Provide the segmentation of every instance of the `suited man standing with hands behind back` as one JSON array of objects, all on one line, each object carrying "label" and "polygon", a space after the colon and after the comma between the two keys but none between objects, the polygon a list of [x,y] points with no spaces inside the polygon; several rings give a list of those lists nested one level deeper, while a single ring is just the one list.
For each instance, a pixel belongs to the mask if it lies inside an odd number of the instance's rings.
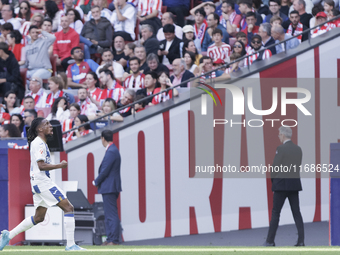
[{"label": "suited man standing with hands behind back", "polygon": [[120,154],[117,148],[113,142],[113,132],[110,130],[104,130],[101,134],[101,140],[103,145],[106,149],[106,152],[102,162],[99,168],[99,174],[97,178],[93,181],[93,184],[98,187],[98,193],[102,195],[104,208],[105,224],[107,239],[102,245],[119,245],[120,225],[120,220],[118,216],[117,201],[120,192],[122,191],[121,186],[120,168],[121,160]]},{"label": "suited man standing with hands behind back", "polygon": [[[293,216],[298,232],[298,240],[295,246],[305,246],[304,241],[304,227],[299,205],[299,193],[302,189],[300,177],[300,168],[302,160],[302,151],[300,147],[296,145],[291,141],[292,131],[290,127],[281,126],[279,129],[279,138],[282,145],[277,147],[276,154],[272,166],[271,174],[273,197],[273,206],[271,219],[267,239],[263,246],[276,246],[274,241],[278,225],[281,211],[287,197],[288,198]],[[291,169],[291,171],[286,171],[282,168]],[[277,170],[282,169],[284,170]]]}]

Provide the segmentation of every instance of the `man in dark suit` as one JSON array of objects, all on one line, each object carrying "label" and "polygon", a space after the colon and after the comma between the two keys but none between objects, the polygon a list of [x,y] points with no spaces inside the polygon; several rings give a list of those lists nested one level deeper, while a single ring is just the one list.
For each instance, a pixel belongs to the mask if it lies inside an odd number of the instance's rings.
[{"label": "man in dark suit", "polygon": [[295,246],[304,246],[304,227],[299,205],[299,196],[298,192],[302,190],[300,175],[300,170],[302,158],[302,151],[300,147],[296,145],[290,140],[292,136],[292,130],[288,127],[281,126],[279,129],[279,138],[282,145],[278,146],[272,166],[271,172],[273,197],[273,203],[272,216],[267,238],[263,246],[275,246],[274,240],[278,226],[281,210],[284,204],[286,198],[288,198],[293,216],[298,232],[298,240]]},{"label": "man in dark suit", "polygon": [[171,24],[166,24],[163,28],[164,35],[166,39],[161,41],[160,41],[158,53],[159,59],[161,63],[165,65],[170,64],[172,64],[173,60],[177,58],[180,58],[180,45],[181,41],[175,34],[175,26]]},{"label": "man in dark suit", "polygon": [[[263,47],[267,47],[273,44],[275,44],[275,40],[271,37],[271,25],[268,23],[263,23],[262,25],[261,23],[258,33],[261,37],[262,39],[262,43]],[[272,47],[268,49],[271,51],[272,55],[274,55],[276,54],[276,50],[275,46]]]},{"label": "man in dark suit", "polygon": [[[185,81],[189,80],[191,78],[195,77],[194,74],[187,70],[185,70],[185,61],[182,59],[178,58],[173,61],[173,73],[174,73],[170,78],[171,81],[174,86],[180,84]],[[188,86],[188,83],[185,83],[180,86],[180,87],[190,87],[190,85]]]},{"label": "man in dark suit", "polygon": [[116,146],[112,143],[113,139],[113,132],[110,130],[104,130],[101,134],[101,140],[103,145],[106,149],[106,152],[102,162],[99,168],[99,173],[98,177],[94,181],[94,185],[98,187],[98,193],[102,194],[103,200],[105,220],[105,224],[107,239],[102,245],[119,245],[120,221],[118,216],[117,201],[120,192],[122,191],[121,186],[120,168],[121,160],[120,154]]}]

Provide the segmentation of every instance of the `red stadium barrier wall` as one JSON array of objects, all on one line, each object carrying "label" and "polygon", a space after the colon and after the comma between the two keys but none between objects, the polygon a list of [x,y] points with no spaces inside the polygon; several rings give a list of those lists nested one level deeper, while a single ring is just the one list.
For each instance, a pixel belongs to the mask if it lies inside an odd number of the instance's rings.
[{"label": "red stadium barrier wall", "polygon": [[[12,229],[25,218],[24,209],[26,204],[33,204],[33,200],[30,182],[29,170],[30,168],[30,156],[28,150],[24,150],[8,149],[8,177],[9,181],[8,190],[9,190],[8,194],[9,222],[8,226],[10,230]],[[26,234],[22,233],[10,240],[10,244],[14,244],[21,241],[25,239],[25,235]]]}]

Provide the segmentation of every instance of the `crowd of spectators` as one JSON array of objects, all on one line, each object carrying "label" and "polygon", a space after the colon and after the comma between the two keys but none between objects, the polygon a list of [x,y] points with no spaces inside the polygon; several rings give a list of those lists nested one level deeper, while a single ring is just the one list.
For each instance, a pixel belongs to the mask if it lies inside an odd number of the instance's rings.
[{"label": "crowd of spectators", "polygon": [[[181,88],[196,86],[207,79],[230,79],[230,74],[261,60],[268,59],[274,55],[296,47],[310,37],[315,37],[340,25],[339,20],[320,26],[308,33],[300,34],[305,30],[338,16],[338,0],[265,0],[227,0],[198,2],[194,0],[64,0],[14,1],[2,0],[0,16],[1,31],[0,40],[0,93],[3,99],[0,116],[0,138],[19,136],[26,137],[26,128],[36,116],[43,116],[49,120],[56,120],[61,122],[63,132],[76,128],[64,137],[64,141],[68,142],[90,133],[93,126],[81,125],[129,104],[154,94],[161,93],[132,106],[127,107],[95,123],[97,128],[106,125],[108,121],[123,121],[123,118],[168,100],[179,95],[180,89],[166,90],[181,83]],[[284,43],[273,45],[297,35],[300,35]],[[251,56],[241,61],[236,60],[247,55]],[[227,68],[223,68],[229,62],[235,62]],[[198,77],[195,82],[187,80]],[[264,51],[260,51],[265,47],[269,48]],[[219,67],[218,71],[210,72]]]}]

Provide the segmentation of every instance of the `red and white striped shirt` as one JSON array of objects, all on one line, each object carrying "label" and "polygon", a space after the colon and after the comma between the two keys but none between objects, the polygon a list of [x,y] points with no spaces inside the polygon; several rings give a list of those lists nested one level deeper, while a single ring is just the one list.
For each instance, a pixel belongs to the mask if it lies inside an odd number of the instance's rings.
[{"label": "red and white striped shirt", "polygon": [[231,49],[230,45],[226,44],[227,43],[222,42],[222,45],[218,47],[218,46],[215,45],[215,43],[208,47],[207,54],[207,55],[215,61],[215,60],[220,59],[224,60],[225,62],[229,62],[229,57],[231,53]]},{"label": "red and white striped shirt", "polygon": [[118,102],[123,96],[125,89],[115,80],[114,79],[113,84],[112,88],[109,90],[109,94],[108,97],[109,97],[115,100],[116,103],[118,103]]},{"label": "red and white striped shirt", "polygon": [[100,101],[101,96],[102,92],[103,91],[99,88],[97,86],[94,90],[90,91],[89,91],[92,98],[97,101]]},{"label": "red and white striped shirt", "polygon": [[23,36],[27,36],[29,33],[29,29],[31,25],[31,22],[29,21],[25,21],[21,27],[20,30],[19,30],[22,35]]},{"label": "red and white striped shirt", "polygon": [[78,104],[79,104],[81,109],[81,113],[80,114],[89,116],[90,115],[95,115],[97,110],[98,110],[97,106],[91,102],[89,98],[86,98],[83,102],[79,101]]},{"label": "red and white striped shirt", "polygon": [[[267,50],[264,51],[262,55],[262,60],[267,59],[269,59],[272,55],[271,51],[267,49]],[[259,51],[258,53],[253,55],[250,57],[249,58],[249,65],[250,65],[256,60],[257,60],[260,55]],[[247,54],[248,56],[256,52],[255,51],[253,48],[252,50],[250,50]],[[245,58],[244,61],[244,65],[246,66],[248,65],[247,58]]]},{"label": "red and white striped shirt", "polygon": [[140,73],[136,78],[132,75],[131,75],[125,79],[124,83],[124,87],[127,88],[137,89],[141,89],[145,87],[144,85],[145,75],[144,73]]},{"label": "red and white striped shirt", "polygon": [[75,119],[71,118],[69,119],[67,119],[63,121],[62,126],[62,132],[68,131],[69,130],[73,128],[73,120]]},{"label": "red and white striped shirt", "polygon": [[336,27],[334,23],[327,23],[322,26],[315,29],[314,30],[311,36],[311,38],[313,38],[326,32],[331,30],[332,29]]},{"label": "red and white striped shirt", "polygon": [[47,99],[46,97],[45,107],[52,107],[53,104],[56,98],[61,97],[63,96],[64,92],[60,90],[58,92],[53,95],[52,95],[53,93],[52,92],[48,94]]},{"label": "red and white striped shirt", "polygon": [[303,24],[299,22],[296,28],[293,33],[293,29],[292,24],[290,24],[287,30],[286,34],[288,34],[292,36],[294,36],[300,34],[300,35],[296,37],[299,41],[301,43],[302,38],[302,34],[301,34],[303,31]]},{"label": "red and white striped shirt", "polygon": [[139,0],[138,7],[138,12],[140,12],[140,16],[145,17],[143,16],[150,15],[153,11],[158,10],[158,18],[161,19],[162,13],[162,0]]},{"label": "red and white striped shirt", "polygon": [[332,22],[336,27],[340,27],[340,19],[338,19]]},{"label": "red and white striped shirt", "polygon": [[[152,105],[153,103],[154,105],[159,103],[167,101],[172,98],[172,90],[171,90],[166,93],[164,90],[164,92],[153,97],[152,101]],[[156,94],[160,92],[161,92],[161,88],[156,88],[153,93]]]}]

